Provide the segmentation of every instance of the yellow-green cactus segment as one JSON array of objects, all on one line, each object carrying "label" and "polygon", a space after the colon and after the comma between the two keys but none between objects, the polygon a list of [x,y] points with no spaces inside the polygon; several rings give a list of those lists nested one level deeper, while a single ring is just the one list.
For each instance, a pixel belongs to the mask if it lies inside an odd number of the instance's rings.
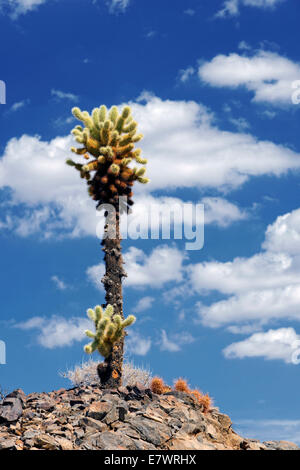
[{"label": "yellow-green cactus segment", "polygon": [[113,348],[113,345],[123,336],[125,328],[133,324],[136,319],[133,315],[128,316],[124,321],[119,314],[114,316],[114,309],[112,305],[108,305],[104,311],[101,306],[97,306],[93,309],[88,309],[87,312],[88,317],[94,322],[95,328],[95,333],[89,330],[84,331],[86,335],[94,341],[84,347],[85,353],[91,354],[97,350],[105,359],[109,356]]}]

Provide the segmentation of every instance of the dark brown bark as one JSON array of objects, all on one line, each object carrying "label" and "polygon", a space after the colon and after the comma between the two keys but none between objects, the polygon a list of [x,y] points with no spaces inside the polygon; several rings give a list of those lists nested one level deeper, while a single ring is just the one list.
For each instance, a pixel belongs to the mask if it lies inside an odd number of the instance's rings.
[{"label": "dark brown bark", "polygon": [[[102,241],[106,271],[102,281],[104,285],[106,293],[106,306],[109,304],[114,307],[114,315],[120,315],[124,320],[123,308],[122,279],[126,274],[123,268],[123,259],[121,251],[120,222],[120,216],[118,212],[109,211],[106,215],[106,222],[104,232],[104,236]],[[98,374],[103,388],[116,388],[122,385],[122,373],[124,346],[124,337],[114,345],[113,350],[109,357],[105,359],[104,363],[99,364],[98,369]]]}]

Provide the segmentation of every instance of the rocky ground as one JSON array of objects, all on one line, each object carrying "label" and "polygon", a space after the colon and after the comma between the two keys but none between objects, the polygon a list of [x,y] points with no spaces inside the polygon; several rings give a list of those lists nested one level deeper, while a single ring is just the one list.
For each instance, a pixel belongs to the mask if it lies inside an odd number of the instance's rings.
[{"label": "rocky ground", "polygon": [[77,387],[67,390],[63,389],[49,393],[33,393],[26,396],[23,391],[17,390],[8,395],[0,406],[0,449],[7,450],[159,450],[300,450],[295,444],[283,441],[262,442],[242,438],[234,432],[230,418],[214,408],[205,415],[199,404],[192,396],[182,392],[172,392],[162,395],[156,395],[141,385],[113,390],[102,390],[96,385]]}]

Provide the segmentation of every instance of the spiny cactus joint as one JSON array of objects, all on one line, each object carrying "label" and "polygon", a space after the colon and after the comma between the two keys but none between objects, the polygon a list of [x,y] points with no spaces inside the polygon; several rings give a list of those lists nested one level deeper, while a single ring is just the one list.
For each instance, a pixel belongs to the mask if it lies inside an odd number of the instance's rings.
[{"label": "spiny cactus joint", "polygon": [[141,149],[134,149],[135,143],[143,138],[143,134],[137,134],[138,123],[132,119],[130,106],[125,106],[120,114],[115,105],[109,111],[104,104],[98,108],[94,108],[91,115],[86,111],[82,111],[77,107],[72,109],[73,115],[82,122],[83,126],[77,125],[72,131],[76,141],[82,144],[82,148],[71,147],[71,151],[87,160],[92,159],[84,164],[76,163],[69,159],[66,163],[80,172],[80,176],[88,181],[89,188],[88,193],[99,205],[108,203],[117,206],[120,196],[127,197],[127,203],[125,208],[128,212],[130,207],[133,203],[132,199],[133,194],[131,188],[134,182],[137,181],[142,184],[147,184],[150,180],[145,177],[146,167],[133,171],[129,166],[134,159],[138,164],[146,165],[148,160],[141,158]]},{"label": "spiny cactus joint", "polygon": [[91,354],[97,350],[105,358],[109,357],[112,351],[114,344],[120,340],[124,333],[125,328],[131,325],[135,322],[135,318],[132,314],[123,320],[120,315],[114,315],[114,309],[112,305],[108,305],[104,311],[101,306],[97,306],[93,309],[87,309],[87,316],[94,322],[95,328],[95,333],[89,330],[84,331],[86,335],[94,341],[84,347],[84,349],[87,354]]}]

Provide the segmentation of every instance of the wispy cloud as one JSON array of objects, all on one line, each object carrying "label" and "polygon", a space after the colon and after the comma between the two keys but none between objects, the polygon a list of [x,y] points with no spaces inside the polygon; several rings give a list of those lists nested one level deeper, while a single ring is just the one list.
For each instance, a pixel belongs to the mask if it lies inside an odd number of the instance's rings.
[{"label": "wispy cloud", "polygon": [[243,420],[239,420],[234,423],[234,430],[244,437],[255,439],[262,441],[279,441],[284,440],[289,442],[293,442],[299,445],[300,443],[300,420],[268,419],[262,420],[247,419]]},{"label": "wispy cloud", "polygon": [[121,12],[125,12],[128,6],[129,6],[130,0],[106,0],[106,3],[109,9],[109,12],[113,14],[116,13]]},{"label": "wispy cloud", "polygon": [[196,12],[195,11],[194,9],[189,8],[185,10],[184,9],[184,14],[188,15],[189,16],[194,16]]},{"label": "wispy cloud", "polygon": [[56,275],[54,275],[51,277],[51,281],[54,283],[58,290],[66,290],[68,287],[68,285]]},{"label": "wispy cloud", "polygon": [[12,19],[17,19],[20,15],[25,14],[36,9],[39,6],[45,3],[46,3],[47,0],[0,0],[0,12],[4,12],[4,13],[8,12]]},{"label": "wispy cloud", "polygon": [[61,100],[69,100],[75,102],[79,99],[77,95],[71,93],[67,93],[60,90],[54,89],[51,90],[51,95],[55,97],[56,99]]},{"label": "wispy cloud", "polygon": [[178,76],[180,81],[184,83],[188,81],[195,73],[195,69],[192,67],[188,67],[188,68],[180,70]]},{"label": "wispy cloud", "polygon": [[24,99],[24,100],[17,102],[14,103],[10,108],[8,112],[11,113],[13,113],[24,107],[30,103],[30,100],[28,99]]},{"label": "wispy cloud", "polygon": [[219,18],[234,17],[240,15],[240,7],[243,6],[253,7],[265,9],[273,9],[281,3],[286,0],[225,0],[222,7],[216,14],[215,17]]},{"label": "wispy cloud", "polygon": [[180,334],[171,335],[169,338],[165,330],[163,330],[165,329],[161,330],[161,338],[159,342],[159,346],[162,351],[174,352],[178,352],[181,350],[182,346],[187,344],[191,344],[194,340],[193,336],[189,333],[185,332],[181,332]]},{"label": "wispy cloud", "polygon": [[145,356],[150,351],[152,342],[150,338],[148,337],[144,337],[140,334],[137,332],[131,329],[130,333],[126,339],[126,352],[130,354],[142,356]]},{"label": "wispy cloud", "polygon": [[153,303],[155,300],[155,298],[150,296],[146,296],[146,297],[141,298],[136,305],[133,310],[135,313],[139,313],[149,309],[152,307]]}]

